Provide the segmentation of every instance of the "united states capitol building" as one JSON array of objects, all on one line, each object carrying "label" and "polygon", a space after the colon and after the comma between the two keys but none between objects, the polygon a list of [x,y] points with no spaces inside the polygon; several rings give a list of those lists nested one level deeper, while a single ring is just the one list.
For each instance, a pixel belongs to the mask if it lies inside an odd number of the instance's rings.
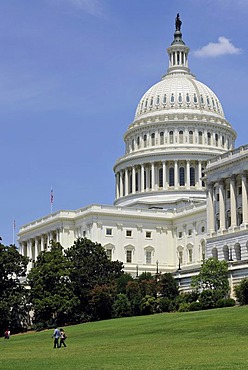
[{"label": "united states capitol building", "polygon": [[29,223],[20,228],[18,236],[20,252],[28,256],[34,261],[40,252],[48,248],[51,240],[58,241],[65,248],[70,247],[78,237],[86,237],[95,242],[101,243],[110,259],[123,261],[126,272],[136,276],[143,272],[172,272],[179,281],[182,290],[189,289],[191,276],[198,273],[203,260],[212,257],[228,261],[230,282],[232,287],[248,274],[248,206],[247,197],[248,145],[235,149],[236,133],[225,117],[221,102],[213,91],[197,79],[190,71],[188,57],[190,48],[183,41],[179,16],[177,15],[174,38],[167,50],[169,62],[168,70],[161,80],[148,90],[138,103],[134,119],[129,125],[124,136],[125,152],[122,157],[118,158],[114,166],[116,189],[114,205],[105,205],[95,204],[72,211],[61,210]]}]

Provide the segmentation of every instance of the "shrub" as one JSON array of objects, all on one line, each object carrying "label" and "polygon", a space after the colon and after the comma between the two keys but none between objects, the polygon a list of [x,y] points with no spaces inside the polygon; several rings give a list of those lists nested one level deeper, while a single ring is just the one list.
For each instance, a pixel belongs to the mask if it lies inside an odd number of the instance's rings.
[{"label": "shrub", "polygon": [[189,305],[189,311],[197,311],[202,310],[202,304],[199,302],[191,302]]},{"label": "shrub", "polygon": [[165,297],[160,297],[158,302],[160,310],[163,312],[168,312],[173,311],[172,302],[169,298]]},{"label": "shrub", "polygon": [[119,294],[118,294],[112,308],[113,308],[113,316],[116,317],[126,317],[131,315],[131,304],[126,295],[121,293]]},{"label": "shrub", "polygon": [[235,294],[238,301],[241,305],[245,305],[248,304],[248,278],[243,278],[240,283],[234,288]]},{"label": "shrub", "polygon": [[235,306],[236,303],[234,299],[230,298],[221,298],[223,299],[219,299],[216,304],[216,307],[221,308],[226,307],[230,307]]},{"label": "shrub", "polygon": [[147,295],[142,299],[140,309],[141,309],[141,313],[144,315],[155,314],[153,313],[157,312],[158,305],[158,301],[155,297]]},{"label": "shrub", "polygon": [[188,312],[189,310],[190,305],[191,304],[187,303],[184,302],[180,304],[178,310],[178,312]]}]

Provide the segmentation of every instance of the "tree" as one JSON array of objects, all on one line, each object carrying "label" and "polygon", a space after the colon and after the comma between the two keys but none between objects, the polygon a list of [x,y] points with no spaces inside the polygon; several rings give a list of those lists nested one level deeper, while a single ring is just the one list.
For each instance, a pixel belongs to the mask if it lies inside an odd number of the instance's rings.
[{"label": "tree", "polygon": [[179,294],[179,292],[176,280],[174,278],[171,273],[165,273],[160,276],[159,283],[159,293],[161,297],[165,297],[171,299],[175,299]]},{"label": "tree", "polygon": [[200,272],[197,276],[192,278],[192,287],[195,292],[200,294],[199,299],[200,303],[202,301],[203,307],[208,308],[214,307],[219,299],[226,297],[229,291],[228,272],[228,265],[225,260],[221,261],[215,258],[210,258],[204,262],[201,267]]},{"label": "tree", "polygon": [[241,281],[234,289],[236,297],[239,303],[239,304],[243,305],[247,305],[248,303],[248,278],[245,278],[241,280]]},{"label": "tree", "polygon": [[112,285],[113,282],[123,274],[123,263],[118,261],[111,261],[109,260],[103,247],[99,243],[95,243],[86,238],[80,238],[75,241],[73,246],[65,251],[67,257],[71,264],[70,272],[69,276],[75,296],[78,298],[80,303],[77,308],[77,314],[81,321],[83,321],[85,317],[91,316],[91,307],[89,303],[91,299],[91,292],[97,285]]},{"label": "tree", "polygon": [[79,303],[77,298],[73,293],[72,286],[69,279],[70,263],[64,255],[62,246],[58,243],[52,242],[51,247],[49,251],[43,251],[39,254],[35,263],[28,276],[28,282],[30,286],[30,302],[34,311],[34,316],[33,320],[36,325],[41,328],[56,325],[63,325],[66,323],[74,321],[73,313]]},{"label": "tree", "polygon": [[23,327],[27,326],[28,318],[27,312],[28,312],[26,297],[25,280],[26,271],[28,263],[28,258],[20,254],[14,245],[6,246],[0,243],[0,329],[2,333],[8,327],[12,329],[12,332],[21,330]]}]

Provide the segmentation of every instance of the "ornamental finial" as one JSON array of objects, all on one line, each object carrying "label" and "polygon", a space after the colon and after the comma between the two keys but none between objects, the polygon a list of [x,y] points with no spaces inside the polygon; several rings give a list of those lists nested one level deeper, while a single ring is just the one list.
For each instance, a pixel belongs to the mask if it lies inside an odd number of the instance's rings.
[{"label": "ornamental finial", "polygon": [[178,12],[175,20],[175,25],[176,31],[180,31],[181,29],[182,21],[180,20],[180,16]]}]

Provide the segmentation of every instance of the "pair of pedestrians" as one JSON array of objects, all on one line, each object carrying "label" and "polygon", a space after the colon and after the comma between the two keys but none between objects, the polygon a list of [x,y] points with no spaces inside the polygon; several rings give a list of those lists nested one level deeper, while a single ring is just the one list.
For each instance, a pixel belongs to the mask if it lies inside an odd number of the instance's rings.
[{"label": "pair of pedestrians", "polygon": [[66,346],[65,341],[67,337],[66,336],[64,331],[61,327],[61,329],[55,328],[54,332],[52,337],[54,338],[54,347],[52,348],[59,348],[63,345],[65,348]]}]

